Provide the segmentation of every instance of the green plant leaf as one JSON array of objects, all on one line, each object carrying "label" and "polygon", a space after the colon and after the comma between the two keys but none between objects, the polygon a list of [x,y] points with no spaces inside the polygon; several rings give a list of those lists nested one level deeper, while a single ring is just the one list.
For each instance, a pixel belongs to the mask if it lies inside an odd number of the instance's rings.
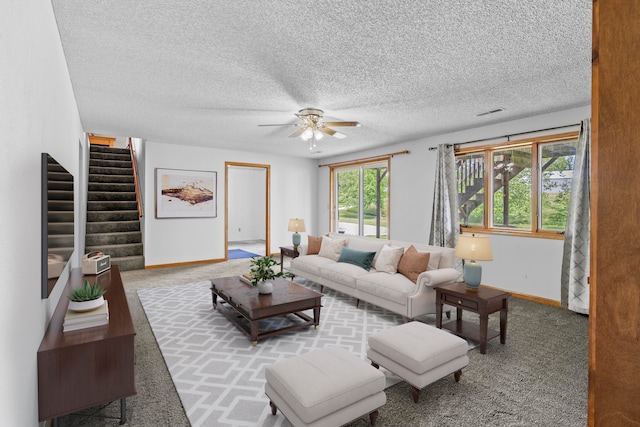
[{"label": "green plant leaf", "polygon": [[255,257],[251,259],[250,268],[250,272],[252,276],[251,284],[256,287],[260,281],[265,281],[272,280],[279,277],[294,277],[291,273],[284,271],[274,271],[273,267],[281,264],[271,256],[266,256],[264,257]]},{"label": "green plant leaf", "polygon": [[99,298],[105,294],[106,290],[96,283],[90,284],[88,280],[85,280],[82,285],[77,287],[73,288],[69,297],[70,300],[76,302],[91,301]]}]

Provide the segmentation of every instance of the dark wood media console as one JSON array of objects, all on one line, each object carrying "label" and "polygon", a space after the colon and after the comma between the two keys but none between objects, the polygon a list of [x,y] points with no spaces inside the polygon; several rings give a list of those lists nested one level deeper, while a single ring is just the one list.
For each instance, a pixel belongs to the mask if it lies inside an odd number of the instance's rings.
[{"label": "dark wood media console", "polygon": [[[134,372],[134,343],[135,331],[118,267],[114,265],[110,270],[95,276],[83,276],[80,268],[74,269],[52,317],[37,354],[38,378],[39,420],[54,419],[54,426],[58,417],[117,400],[120,400],[121,417],[120,424],[126,423],[126,397],[136,395]],[[96,281],[108,291],[104,296],[109,305],[109,321],[108,325],[89,328],[63,333],[62,325],[69,301],[67,297],[72,288],[82,284],[85,279],[92,283]]]}]

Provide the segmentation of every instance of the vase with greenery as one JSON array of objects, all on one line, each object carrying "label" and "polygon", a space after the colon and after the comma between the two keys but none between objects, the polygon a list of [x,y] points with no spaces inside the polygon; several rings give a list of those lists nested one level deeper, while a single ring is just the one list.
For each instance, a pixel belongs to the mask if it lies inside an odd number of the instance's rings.
[{"label": "vase with greenery", "polygon": [[103,296],[106,292],[106,290],[96,283],[92,284],[86,279],[81,286],[73,288],[69,296],[70,301],[69,304],[69,309],[73,311],[88,311],[100,307],[104,302]]},{"label": "vase with greenery", "polygon": [[264,257],[252,258],[250,264],[251,284],[254,286],[258,286],[259,293],[266,294],[271,293],[273,287],[272,280],[281,277],[287,278],[288,277],[293,277],[293,275],[286,271],[276,271],[272,268],[280,264],[271,256],[266,256]]}]

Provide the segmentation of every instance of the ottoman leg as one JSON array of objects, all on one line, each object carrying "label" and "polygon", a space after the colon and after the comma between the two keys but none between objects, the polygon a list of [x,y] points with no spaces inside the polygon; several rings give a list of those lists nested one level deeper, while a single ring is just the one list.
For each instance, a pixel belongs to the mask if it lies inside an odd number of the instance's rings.
[{"label": "ottoman leg", "polygon": [[460,370],[456,371],[454,374],[454,378],[456,382],[459,382],[462,372],[461,368]]},{"label": "ottoman leg", "polygon": [[271,401],[269,402],[271,409],[272,415],[276,415],[277,411],[277,406]]},{"label": "ottoman leg", "polygon": [[369,414],[370,421],[370,425],[374,426],[377,420],[378,414],[379,416],[379,412],[380,411],[376,410],[375,411]]},{"label": "ottoman leg", "polygon": [[418,403],[421,390],[413,386],[411,386],[412,398],[413,396],[414,403]]}]

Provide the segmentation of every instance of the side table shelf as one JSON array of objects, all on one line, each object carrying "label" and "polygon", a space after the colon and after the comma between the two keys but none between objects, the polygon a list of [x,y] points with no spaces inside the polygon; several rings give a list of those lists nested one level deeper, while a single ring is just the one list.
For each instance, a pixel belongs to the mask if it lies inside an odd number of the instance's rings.
[{"label": "side table shelf", "polygon": [[[58,417],[117,400],[120,400],[120,424],[126,423],[126,398],[136,394],[134,372],[134,343],[135,331],[118,267],[114,265],[107,271],[96,276],[83,276],[80,268],[73,270],[49,324],[37,353],[39,421],[53,419],[55,426]],[[71,289],[82,284],[85,279],[92,283],[97,282],[108,291],[104,296],[109,304],[109,321],[107,325],[66,332],[61,331],[68,304],[68,297]]]}]

